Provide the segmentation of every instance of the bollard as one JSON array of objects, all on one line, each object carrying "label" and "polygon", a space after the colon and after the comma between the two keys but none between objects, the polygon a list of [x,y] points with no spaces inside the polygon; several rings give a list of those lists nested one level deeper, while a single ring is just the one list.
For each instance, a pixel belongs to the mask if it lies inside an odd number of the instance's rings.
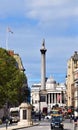
[{"label": "bollard", "polygon": [[74,125],[74,130],[78,129],[77,128],[77,124]]}]

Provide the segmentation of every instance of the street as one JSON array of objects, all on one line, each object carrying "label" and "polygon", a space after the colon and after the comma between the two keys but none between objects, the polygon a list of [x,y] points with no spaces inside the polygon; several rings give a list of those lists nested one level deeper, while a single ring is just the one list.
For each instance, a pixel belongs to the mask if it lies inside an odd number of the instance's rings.
[{"label": "street", "polygon": [[44,121],[40,122],[40,124],[36,126],[27,128],[21,129],[19,130],[50,130],[50,122],[48,121]]},{"label": "street", "polygon": [[[51,130],[50,125],[50,120],[43,120],[45,121],[41,121],[39,125],[32,127],[25,128],[23,129],[19,129],[22,130]],[[74,126],[72,122],[71,124],[69,119],[66,119],[64,122],[64,130],[74,130]],[[58,129],[59,128],[55,129],[58,130]]]},{"label": "street", "polygon": [[[51,130],[50,125],[50,120],[44,120],[38,121],[39,120],[35,121],[36,125],[28,127],[22,128],[21,127],[17,128],[17,124],[13,124],[9,126],[8,126],[7,130],[13,130],[11,129],[17,130],[15,129],[26,130]],[[64,123],[64,130],[74,130],[74,125],[72,121],[71,124],[69,119],[65,119],[63,123]],[[0,130],[5,130],[6,128],[6,126],[4,124],[0,126]],[[78,130],[78,125],[76,129],[77,130]],[[55,130],[60,130],[58,128]]]}]

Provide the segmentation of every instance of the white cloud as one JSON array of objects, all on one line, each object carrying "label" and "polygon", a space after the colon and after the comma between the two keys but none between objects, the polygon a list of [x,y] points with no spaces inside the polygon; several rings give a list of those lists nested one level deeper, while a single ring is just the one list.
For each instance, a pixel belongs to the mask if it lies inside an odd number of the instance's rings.
[{"label": "white cloud", "polygon": [[[40,67],[41,63],[40,54],[40,50],[42,42],[42,39],[45,38],[45,42],[47,50],[47,66],[48,70],[47,71],[47,75],[50,74],[57,73],[61,74],[61,72],[65,73],[66,64],[68,57],[69,59],[72,54],[73,56],[73,52],[77,50],[78,38],[78,26],[76,26],[78,22],[77,23],[78,17],[78,0],[3,0],[1,1],[0,2],[0,46],[2,43],[2,47],[5,46],[5,35],[6,25],[8,24],[13,25],[9,27],[11,27],[14,34],[9,36],[9,41],[8,45],[10,49],[12,49],[21,56],[23,62],[24,68],[25,66],[27,77],[28,75],[28,80],[34,80],[40,76]],[[4,18],[3,20],[1,19]]]},{"label": "white cloud", "polygon": [[55,19],[62,18],[67,18],[73,16],[78,16],[78,4],[77,0],[72,1],[74,0],[38,0],[40,1],[36,0],[3,0],[1,1],[0,2],[0,17],[9,17],[7,16],[11,15],[9,16],[14,15],[18,16],[16,15],[19,14],[19,16],[27,14],[26,15],[27,17],[35,19],[39,19],[38,20],[43,22],[43,21],[47,22],[45,21],[51,21]]},{"label": "white cloud", "polygon": [[73,17],[75,16],[78,16],[78,10],[77,12],[78,6],[78,2],[76,0],[72,1],[74,0],[38,0],[40,1],[35,0],[31,0],[31,2],[28,0],[27,0],[26,7],[27,11],[26,9],[26,15],[30,18],[37,19],[42,22],[45,22],[43,21],[48,22],[46,21],[51,22],[53,20],[61,18],[61,19],[66,18],[64,19]]},{"label": "white cloud", "polygon": [[[77,15],[78,17],[78,1],[76,0],[72,1],[74,0],[4,0],[0,1],[0,18],[4,18],[7,17],[8,19],[9,15],[11,17],[15,16],[13,17],[23,17],[23,16],[27,18],[33,19],[38,20],[39,26],[49,26],[47,25],[51,26],[55,23],[57,22],[55,21],[59,21],[59,22],[63,20],[65,20],[65,21],[72,18],[73,16],[73,20]],[[60,21],[58,20],[60,19]]]}]

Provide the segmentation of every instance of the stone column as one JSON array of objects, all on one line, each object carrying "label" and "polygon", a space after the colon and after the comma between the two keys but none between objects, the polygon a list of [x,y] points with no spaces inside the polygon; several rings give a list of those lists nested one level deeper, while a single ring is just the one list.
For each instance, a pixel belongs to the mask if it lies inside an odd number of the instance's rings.
[{"label": "stone column", "polygon": [[48,95],[48,102],[50,105],[50,92]]},{"label": "stone column", "polygon": [[54,102],[56,105],[56,93],[54,93]]},{"label": "stone column", "polygon": [[51,100],[53,104],[53,93],[51,93]]},{"label": "stone column", "polygon": [[46,88],[45,82],[46,74],[46,61],[45,57],[46,59],[45,55],[47,50],[45,48],[45,41],[43,39],[42,48],[40,49],[41,55],[41,90],[45,90]]}]

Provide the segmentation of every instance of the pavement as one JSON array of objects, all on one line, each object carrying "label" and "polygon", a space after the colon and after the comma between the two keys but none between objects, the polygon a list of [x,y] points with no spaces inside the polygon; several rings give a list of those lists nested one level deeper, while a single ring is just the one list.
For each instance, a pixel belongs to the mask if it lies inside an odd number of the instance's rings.
[{"label": "pavement", "polygon": [[1,127],[0,130],[16,130],[24,128],[32,127],[40,124],[38,123],[32,123],[34,124],[29,126],[21,125],[23,126],[17,125],[8,125],[7,128],[5,124],[5,127]]},{"label": "pavement", "polygon": [[76,129],[75,129],[74,125],[75,127],[73,119],[70,124],[70,119],[67,119],[65,123],[64,121],[64,130],[78,130],[78,121],[77,124]]}]

